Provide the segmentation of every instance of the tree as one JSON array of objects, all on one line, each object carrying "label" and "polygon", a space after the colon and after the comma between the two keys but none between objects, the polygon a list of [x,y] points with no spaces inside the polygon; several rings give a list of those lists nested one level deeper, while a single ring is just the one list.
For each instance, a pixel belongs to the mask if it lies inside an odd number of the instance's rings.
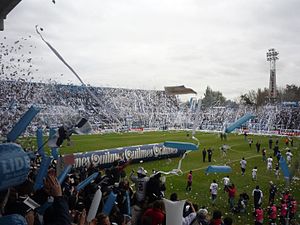
[{"label": "tree", "polygon": [[267,103],[269,96],[269,92],[267,88],[265,88],[262,90],[259,88],[258,87],[256,101],[257,106],[261,106]]},{"label": "tree", "polygon": [[244,94],[243,93],[240,97],[240,103],[246,105],[256,105],[257,103],[257,94],[254,90],[250,90],[248,93]]},{"label": "tree", "polygon": [[213,91],[208,85],[204,94],[204,98],[202,100],[202,105],[205,107],[217,106],[224,105],[226,99],[221,92],[217,91]]}]

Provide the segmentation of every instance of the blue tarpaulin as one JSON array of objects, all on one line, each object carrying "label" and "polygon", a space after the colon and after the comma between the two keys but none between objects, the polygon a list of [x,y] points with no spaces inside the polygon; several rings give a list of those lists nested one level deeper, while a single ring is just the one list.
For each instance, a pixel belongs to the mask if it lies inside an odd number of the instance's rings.
[{"label": "blue tarpaulin", "polygon": [[229,166],[208,166],[206,170],[205,171],[206,174],[211,173],[230,173],[232,172],[232,168]]},{"label": "blue tarpaulin", "polygon": [[187,142],[181,142],[169,141],[165,141],[164,144],[165,147],[174,148],[180,150],[198,150],[198,146],[196,144]]}]

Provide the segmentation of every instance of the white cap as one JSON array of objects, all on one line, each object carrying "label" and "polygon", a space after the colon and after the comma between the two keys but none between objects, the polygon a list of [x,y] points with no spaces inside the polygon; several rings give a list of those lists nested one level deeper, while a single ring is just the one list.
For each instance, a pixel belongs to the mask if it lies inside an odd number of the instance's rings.
[{"label": "white cap", "polygon": [[137,171],[138,174],[141,174],[146,176],[147,175],[147,171],[142,167],[139,167],[139,169]]},{"label": "white cap", "polygon": [[198,211],[198,215],[201,215],[206,216],[208,213],[207,209],[203,208]]}]

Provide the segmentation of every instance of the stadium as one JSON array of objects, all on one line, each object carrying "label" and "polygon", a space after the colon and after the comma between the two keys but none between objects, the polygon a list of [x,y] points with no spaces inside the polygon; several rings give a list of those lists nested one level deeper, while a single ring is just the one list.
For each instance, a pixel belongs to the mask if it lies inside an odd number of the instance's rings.
[{"label": "stadium", "polygon": [[[0,44],[0,60],[1,64],[0,79],[0,171],[0,225],[145,225],[226,225],[299,224],[300,213],[297,207],[300,195],[300,87],[293,83],[284,83],[284,88],[277,85],[276,63],[279,53],[272,47],[267,52],[267,60],[270,64],[269,73],[264,79],[269,81],[269,88],[259,88],[240,95],[237,99],[226,99],[220,91],[215,91],[208,85],[202,95],[180,83],[174,86],[166,85],[157,89],[135,88],[87,84],[84,77],[79,74],[45,36],[43,28],[36,25],[34,39],[30,35],[16,40],[9,37],[11,30]],[[35,42],[39,42],[67,71],[54,79],[36,79],[39,73],[38,64]],[[1,12],[5,16],[21,1],[14,1],[13,6],[4,0]],[[63,79],[71,75],[76,82],[60,82],[59,78]],[[182,77],[180,82],[189,80]]]}]

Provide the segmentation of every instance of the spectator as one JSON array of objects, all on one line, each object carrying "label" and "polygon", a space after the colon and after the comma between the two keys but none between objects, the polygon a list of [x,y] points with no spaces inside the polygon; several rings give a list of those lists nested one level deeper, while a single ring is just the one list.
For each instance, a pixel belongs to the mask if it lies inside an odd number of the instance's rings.
[{"label": "spectator", "polygon": [[155,200],[157,201],[154,201],[153,206],[152,208],[148,208],[143,215],[142,220],[142,224],[145,225],[160,225],[164,223],[165,217],[164,206],[163,201],[159,200]]},{"label": "spectator", "polygon": [[212,218],[209,224],[210,225],[222,225],[223,223],[222,219],[222,215],[221,211],[217,210],[215,210],[214,209]]}]

